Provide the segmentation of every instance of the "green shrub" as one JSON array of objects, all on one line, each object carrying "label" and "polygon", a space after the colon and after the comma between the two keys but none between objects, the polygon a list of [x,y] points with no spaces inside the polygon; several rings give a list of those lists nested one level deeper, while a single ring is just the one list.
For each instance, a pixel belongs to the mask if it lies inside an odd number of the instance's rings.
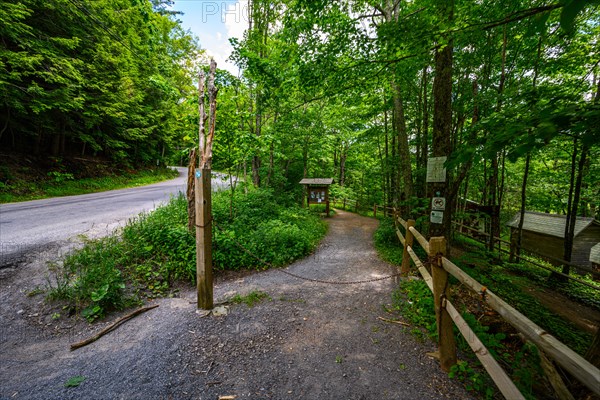
[{"label": "green shrub", "polygon": [[437,337],[437,333],[435,313],[434,309],[433,296],[425,281],[421,280],[404,280],[400,282],[399,289],[393,292],[392,296],[393,302],[393,306],[408,322],[417,327],[425,329],[428,335],[433,338]]},{"label": "green shrub", "polygon": [[[187,229],[187,199],[181,194],[151,213],[145,213],[129,221],[122,230],[121,234],[87,242],[81,250],[77,250],[66,258],[62,267],[55,267],[56,277],[50,292],[50,298],[69,300],[89,321],[101,317],[110,310],[122,308],[141,297],[163,296],[169,293],[174,282],[180,280],[194,282],[196,277],[196,260],[195,237]],[[272,191],[253,189],[246,195],[238,191],[233,197],[230,191],[216,192],[213,197],[213,265],[215,270],[264,269],[269,267],[239,247],[241,246],[271,265],[282,266],[311,253],[326,232],[326,225],[316,214],[293,205],[288,197],[276,197]]]},{"label": "green shrub", "polygon": [[119,265],[124,256],[123,248],[115,237],[109,237],[98,240],[88,242],[82,249],[74,252],[65,258],[62,267],[54,266],[55,276],[55,285],[49,293],[50,298],[68,300],[71,305],[86,318],[91,321],[104,316],[107,311],[124,308],[128,299],[124,297],[125,282]]},{"label": "green shrub", "polygon": [[403,248],[396,234],[395,226],[393,220],[390,218],[383,218],[374,234],[374,244],[380,256],[386,261],[396,265],[400,265],[402,261]]}]

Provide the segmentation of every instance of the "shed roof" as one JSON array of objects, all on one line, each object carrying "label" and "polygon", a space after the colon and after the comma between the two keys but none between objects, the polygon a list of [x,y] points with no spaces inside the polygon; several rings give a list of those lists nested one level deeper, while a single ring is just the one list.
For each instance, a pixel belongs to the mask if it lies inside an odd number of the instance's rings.
[{"label": "shed roof", "polygon": [[[564,239],[564,234],[566,222],[566,216],[564,215],[543,213],[527,211],[526,210],[524,218],[523,230],[539,233]],[[594,222],[594,218],[582,217],[577,217],[575,227],[574,235],[575,237]],[[520,213],[517,213],[506,225],[513,228],[518,228],[520,217]]]},{"label": "shed roof", "polygon": [[590,253],[590,259],[589,257],[590,262],[597,263],[595,264],[600,264],[600,243],[597,244],[591,248]]},{"label": "shed roof", "polygon": [[305,178],[300,181],[300,184],[311,185],[331,185],[333,182],[333,178]]}]

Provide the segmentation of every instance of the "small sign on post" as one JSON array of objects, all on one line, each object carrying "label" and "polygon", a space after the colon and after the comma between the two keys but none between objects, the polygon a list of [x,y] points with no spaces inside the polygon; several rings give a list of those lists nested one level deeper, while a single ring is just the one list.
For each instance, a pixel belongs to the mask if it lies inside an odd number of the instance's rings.
[{"label": "small sign on post", "polygon": [[431,223],[436,224],[442,224],[443,222],[443,211],[431,211],[430,220]]},{"label": "small sign on post", "polygon": [[432,207],[431,205],[432,210],[436,210],[441,211],[445,210],[446,203],[446,199],[443,197],[433,197],[432,202]]}]

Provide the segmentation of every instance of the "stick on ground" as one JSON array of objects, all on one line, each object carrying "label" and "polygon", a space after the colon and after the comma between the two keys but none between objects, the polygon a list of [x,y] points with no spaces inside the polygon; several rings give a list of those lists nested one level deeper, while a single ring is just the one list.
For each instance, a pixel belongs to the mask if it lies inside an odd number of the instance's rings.
[{"label": "stick on ground", "polygon": [[385,322],[398,324],[406,326],[410,326],[411,325],[405,322],[394,320],[387,319],[382,317],[377,317],[378,319],[383,321]]},{"label": "stick on ground", "polygon": [[123,323],[133,318],[138,315],[155,308],[160,305],[154,305],[138,309],[120,318],[93,336],[85,340],[71,345],[70,347],[71,351],[78,349],[92,343],[111,331],[115,329]]}]

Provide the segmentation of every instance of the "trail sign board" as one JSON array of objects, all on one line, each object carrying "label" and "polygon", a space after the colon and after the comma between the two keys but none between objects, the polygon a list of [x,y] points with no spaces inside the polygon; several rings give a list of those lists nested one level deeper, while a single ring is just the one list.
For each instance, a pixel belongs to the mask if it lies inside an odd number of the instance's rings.
[{"label": "trail sign board", "polygon": [[326,204],[326,212],[329,216],[329,195],[328,193],[329,187],[333,182],[333,178],[313,178],[315,179],[304,178],[299,183],[307,186],[307,204]]}]

